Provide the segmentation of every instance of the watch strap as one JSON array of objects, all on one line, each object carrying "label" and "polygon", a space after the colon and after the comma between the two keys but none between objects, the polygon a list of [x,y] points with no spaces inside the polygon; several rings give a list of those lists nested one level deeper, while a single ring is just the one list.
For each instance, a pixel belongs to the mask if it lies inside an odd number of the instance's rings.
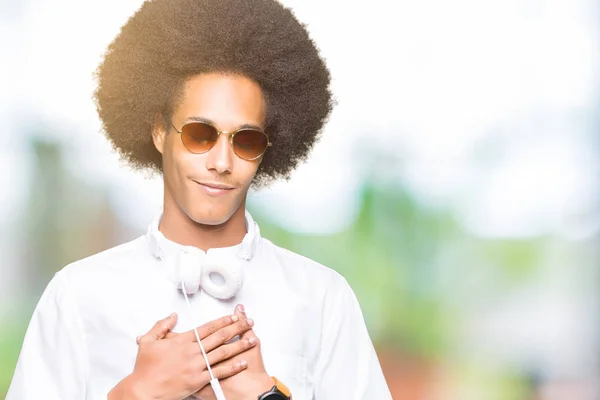
[{"label": "watch strap", "polygon": [[289,388],[275,377],[273,375],[272,378],[275,382],[275,386],[279,392],[280,391],[283,394],[288,398],[291,398],[291,392]]},{"label": "watch strap", "polygon": [[265,393],[258,397],[259,400],[269,399],[273,397],[281,398],[287,400],[291,400],[291,392],[289,388],[274,376],[271,376],[275,384],[269,391]]}]

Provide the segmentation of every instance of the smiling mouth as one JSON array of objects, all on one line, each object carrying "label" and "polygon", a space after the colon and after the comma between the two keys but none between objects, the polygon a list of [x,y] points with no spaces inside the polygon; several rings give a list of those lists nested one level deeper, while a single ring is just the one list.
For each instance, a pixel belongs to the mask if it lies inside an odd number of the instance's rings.
[{"label": "smiling mouth", "polygon": [[196,182],[199,183],[201,185],[211,188],[225,190],[231,190],[234,188],[233,187],[228,185],[216,183],[211,183],[205,182],[207,183],[201,182]]},{"label": "smiling mouth", "polygon": [[194,181],[208,194],[212,196],[216,196],[220,195],[225,194],[232,191],[234,187],[227,185],[218,183],[208,182],[202,182]]}]

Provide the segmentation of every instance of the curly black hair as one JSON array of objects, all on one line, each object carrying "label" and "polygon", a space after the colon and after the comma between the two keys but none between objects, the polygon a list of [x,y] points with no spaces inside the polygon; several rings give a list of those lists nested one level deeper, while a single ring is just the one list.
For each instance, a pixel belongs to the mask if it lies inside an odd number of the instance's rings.
[{"label": "curly black hair", "polygon": [[119,34],[110,45],[97,71],[97,87],[94,94],[97,108],[106,136],[123,158],[135,169],[149,169],[162,173],[162,157],[154,146],[151,134],[157,115],[162,115],[165,123],[170,120],[180,98],[186,79],[201,73],[216,72],[240,74],[257,82],[263,91],[266,103],[266,131],[274,145],[266,152],[252,185],[259,186],[279,178],[287,179],[296,166],[305,159],[316,141],[332,109],[329,71],[303,24],[298,21],[290,10],[274,0],[151,0],[145,2],[122,28]]}]

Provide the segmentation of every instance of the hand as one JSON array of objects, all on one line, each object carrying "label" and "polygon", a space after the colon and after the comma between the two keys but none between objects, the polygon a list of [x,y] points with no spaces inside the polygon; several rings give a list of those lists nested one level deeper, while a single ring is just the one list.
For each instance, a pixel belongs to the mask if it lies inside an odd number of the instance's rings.
[{"label": "hand", "polygon": [[[253,347],[239,354],[228,360],[228,362],[241,362],[242,360],[247,362],[247,366],[246,370],[221,380],[220,383],[227,400],[255,400],[262,394],[270,390],[275,384],[273,380],[266,372],[260,348],[260,342],[251,328],[241,335],[240,340],[247,340],[254,343]],[[193,395],[202,400],[217,400],[210,385],[208,385]],[[246,318],[244,307],[239,304],[235,310],[235,315],[242,320]],[[218,363],[214,368],[220,367],[222,363]]]},{"label": "hand", "polygon": [[[177,322],[176,313],[172,315],[156,323],[149,332],[138,338],[139,349],[133,372],[116,386],[109,394],[109,400],[131,399],[174,400],[181,400],[196,392],[209,383],[210,377],[193,329],[183,334],[168,335]],[[198,333],[208,357],[209,363],[219,365],[212,369],[214,376],[222,379],[239,373],[248,366],[240,360],[232,361],[226,360],[254,346],[247,340],[241,340],[230,344],[226,344],[230,339],[251,329],[252,323],[245,318],[241,319],[237,315],[221,317],[198,328]]]}]

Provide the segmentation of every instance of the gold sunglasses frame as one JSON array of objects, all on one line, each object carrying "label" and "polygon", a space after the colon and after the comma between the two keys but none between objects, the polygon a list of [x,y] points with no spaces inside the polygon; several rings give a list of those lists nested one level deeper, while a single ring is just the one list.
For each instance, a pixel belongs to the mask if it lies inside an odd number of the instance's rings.
[{"label": "gold sunglasses frame", "polygon": [[[264,155],[268,149],[272,144],[268,135],[261,129],[244,127],[239,128],[232,132],[221,131],[212,124],[204,121],[190,121],[181,126],[181,130],[177,129],[171,121],[171,125],[176,132],[181,136],[185,135],[182,130],[188,125],[195,124],[202,124],[210,126],[216,130],[218,136],[222,135],[221,134],[230,136],[228,141],[232,150],[236,156],[243,160],[248,161],[253,161],[258,159]],[[252,130],[257,131],[261,133],[266,137],[267,141],[267,145],[262,153],[256,157],[249,159],[241,157],[236,151],[233,142],[234,136],[239,132],[246,130]],[[209,152],[216,144],[216,140],[214,143],[209,149],[203,152],[194,152],[189,149],[185,144],[185,143],[181,137],[182,142],[184,146],[190,153],[195,154],[203,154]]]}]

